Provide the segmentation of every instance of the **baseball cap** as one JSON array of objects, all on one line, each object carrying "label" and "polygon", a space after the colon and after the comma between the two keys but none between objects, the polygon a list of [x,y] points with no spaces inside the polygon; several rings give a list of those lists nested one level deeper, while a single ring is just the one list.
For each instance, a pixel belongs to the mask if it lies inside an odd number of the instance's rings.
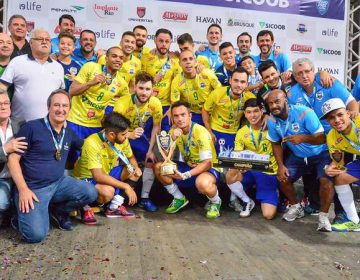
[{"label": "baseball cap", "polygon": [[346,107],[343,101],[339,98],[333,98],[328,100],[323,104],[321,109],[323,114],[320,118],[320,120],[322,120],[326,118],[328,113],[329,113],[335,110],[342,108],[346,109]]}]

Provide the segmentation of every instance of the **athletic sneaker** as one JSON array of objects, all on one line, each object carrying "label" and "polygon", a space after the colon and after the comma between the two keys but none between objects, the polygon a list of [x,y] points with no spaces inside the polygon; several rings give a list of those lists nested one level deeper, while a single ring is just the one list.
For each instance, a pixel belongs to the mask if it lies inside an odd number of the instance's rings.
[{"label": "athletic sneaker", "polygon": [[246,202],[243,208],[240,212],[239,216],[243,218],[248,217],[250,216],[251,212],[255,206],[255,202],[251,199],[250,200],[247,204]]},{"label": "athletic sneaker", "polygon": [[331,232],[332,230],[332,229],[328,216],[321,213],[319,215],[319,219],[317,231],[324,232]]},{"label": "athletic sneaker", "polygon": [[294,206],[296,205],[291,205],[288,210],[283,216],[283,219],[289,222],[291,222],[297,219],[304,217],[304,210],[302,206],[298,207]]},{"label": "athletic sneaker", "polygon": [[334,218],[334,223],[331,225],[332,231],[339,232],[359,232],[360,230],[360,225],[358,222],[357,224],[349,220],[346,215],[343,214],[342,219],[338,219],[340,218],[339,216],[336,222]]},{"label": "athletic sneaker", "polygon": [[71,231],[75,228],[70,220],[70,219],[69,215],[62,215],[55,213],[51,213],[50,216],[52,224],[53,224],[62,230]]},{"label": "athletic sneaker", "polygon": [[238,198],[235,198],[235,199],[229,202],[228,206],[233,209],[235,210],[233,211],[240,212],[243,210],[243,207]]},{"label": "athletic sneaker", "polygon": [[86,210],[81,209],[80,211],[81,213],[81,221],[83,224],[90,225],[96,225],[97,223],[94,213],[92,209],[93,208],[90,208]]},{"label": "athletic sneaker", "polygon": [[105,216],[109,218],[135,218],[135,214],[131,212],[128,211],[124,205],[122,205],[117,208],[118,209],[112,210],[108,208],[105,213]]},{"label": "athletic sneaker", "polygon": [[171,204],[166,208],[165,212],[171,214],[178,212],[178,211],[184,207],[189,203],[188,199],[184,196],[184,197],[180,199],[174,198]]},{"label": "athletic sneaker", "polygon": [[148,198],[141,198],[140,202],[138,203],[138,207],[139,207],[145,210],[146,211],[150,212],[154,212],[158,211],[158,207]]},{"label": "athletic sneaker", "polygon": [[216,218],[220,216],[220,211],[221,203],[221,199],[219,203],[212,203],[211,202],[210,207],[206,214],[206,217],[212,219],[212,218]]}]

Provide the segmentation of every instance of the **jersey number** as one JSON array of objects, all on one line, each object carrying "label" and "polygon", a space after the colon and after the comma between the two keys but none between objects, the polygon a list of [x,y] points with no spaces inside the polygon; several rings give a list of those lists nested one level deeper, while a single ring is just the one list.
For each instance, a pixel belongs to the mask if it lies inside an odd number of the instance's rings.
[{"label": "jersey number", "polygon": [[104,93],[102,92],[97,96],[96,100],[97,98],[97,101],[101,101],[104,95]]}]

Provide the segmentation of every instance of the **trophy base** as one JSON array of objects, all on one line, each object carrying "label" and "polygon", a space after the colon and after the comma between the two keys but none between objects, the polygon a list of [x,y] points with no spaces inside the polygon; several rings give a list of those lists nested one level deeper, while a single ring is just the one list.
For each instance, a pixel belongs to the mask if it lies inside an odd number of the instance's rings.
[{"label": "trophy base", "polygon": [[166,163],[162,165],[161,165],[160,169],[160,173],[162,176],[173,175],[174,175],[176,170],[177,170],[177,167],[175,163]]}]

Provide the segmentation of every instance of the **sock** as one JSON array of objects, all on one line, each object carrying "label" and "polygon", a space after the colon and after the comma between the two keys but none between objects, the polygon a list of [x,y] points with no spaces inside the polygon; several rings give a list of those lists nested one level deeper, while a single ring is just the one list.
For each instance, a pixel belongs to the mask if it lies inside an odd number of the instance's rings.
[{"label": "sock", "polygon": [[355,223],[359,223],[359,217],[357,213],[354,201],[353,193],[351,189],[350,185],[337,185],[336,187],[335,185],[335,190],[338,196],[340,202],[349,220],[350,220]]},{"label": "sock", "polygon": [[220,196],[219,198],[218,190],[215,195],[216,196],[211,197],[207,196],[210,201],[211,202],[217,204],[219,204],[221,201]]},{"label": "sock", "polygon": [[243,188],[243,186],[241,182],[238,181],[232,184],[229,184],[228,186],[232,192],[233,193],[244,202],[247,203],[251,202],[250,201],[250,199],[246,193]]},{"label": "sock", "polygon": [[170,194],[174,196],[174,198],[178,199],[182,199],[184,196],[175,183],[173,183],[173,184],[165,186],[165,187]]},{"label": "sock", "polygon": [[231,192],[230,201],[234,201],[237,197],[233,192]]},{"label": "sock", "polygon": [[143,175],[142,181],[143,181],[141,194],[141,198],[149,198],[149,194],[150,192],[155,179],[155,176],[153,171],[152,168],[149,168],[145,167],[143,173],[142,177]]},{"label": "sock", "polygon": [[109,206],[109,209],[112,210],[116,210],[117,208],[123,204],[124,200],[124,198],[123,197],[119,195],[115,195],[112,200]]},{"label": "sock", "polygon": [[325,216],[328,217],[328,213],[323,212],[319,212],[320,217],[321,216]]}]

